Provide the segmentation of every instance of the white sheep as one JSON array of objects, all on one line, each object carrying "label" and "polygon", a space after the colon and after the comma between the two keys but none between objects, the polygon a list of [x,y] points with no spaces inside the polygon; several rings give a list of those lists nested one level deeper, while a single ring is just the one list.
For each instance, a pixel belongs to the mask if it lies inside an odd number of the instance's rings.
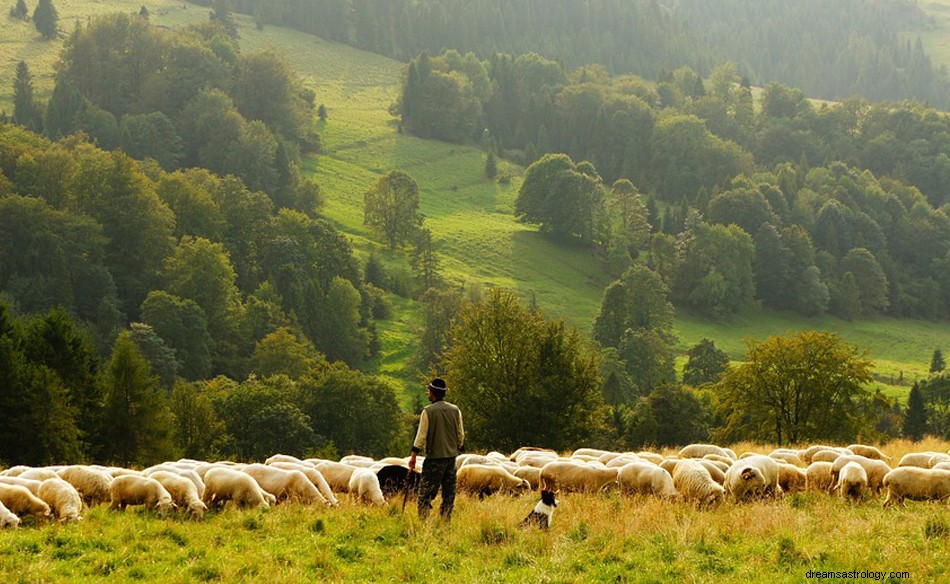
[{"label": "white sheep", "polygon": [[57,472],[49,468],[31,468],[17,475],[19,478],[43,481],[50,478],[58,478]]},{"label": "white sheep", "polygon": [[270,465],[276,462],[303,464],[303,460],[298,458],[291,455],[279,454],[275,454],[265,460],[265,464]]},{"label": "white sheep", "polygon": [[593,457],[595,460],[605,453],[606,455],[609,451],[598,449],[582,447],[574,450],[570,456],[571,458],[584,457]]},{"label": "white sheep", "polygon": [[642,461],[640,462],[631,462],[621,467],[617,474],[621,492],[628,494],[635,494],[652,495],[673,500],[678,497],[671,475],[666,471],[653,463]]},{"label": "white sheep", "polygon": [[365,501],[378,505],[384,505],[385,502],[379,482],[378,478],[375,473],[368,469],[356,469],[350,476],[347,488],[348,492],[355,495],[361,500]]},{"label": "white sheep", "polygon": [[672,476],[674,486],[677,491],[684,499],[696,502],[702,506],[717,506],[722,500],[725,493],[724,487],[714,481],[705,467],[696,461],[689,459],[679,460],[675,466]]},{"label": "white sheep", "polygon": [[529,481],[516,476],[500,465],[489,465],[467,464],[459,469],[456,474],[457,486],[460,491],[477,494],[481,496],[489,495],[500,492],[507,492],[518,493],[528,491],[531,487]]},{"label": "white sheep", "polygon": [[638,457],[658,465],[664,458],[663,456],[657,453],[646,451],[642,451],[635,453]]},{"label": "white sheep", "polygon": [[615,457],[604,463],[609,468],[621,468],[624,466],[633,462],[643,462],[655,466],[659,466],[652,462],[633,454],[622,454],[621,456]]},{"label": "white sheep", "polygon": [[883,477],[892,470],[883,460],[867,458],[859,455],[843,455],[832,463],[832,481],[837,482],[839,474],[844,466],[851,462],[855,462],[862,466],[866,473],[868,478],[868,489],[875,493],[879,493],[883,487]]},{"label": "white sheep", "polygon": [[520,466],[510,472],[517,477],[528,481],[531,490],[536,490],[540,488],[540,481],[541,469],[536,467],[528,466]]},{"label": "white sheep", "polygon": [[715,454],[707,454],[702,457],[702,459],[707,460],[711,460],[725,464],[727,468],[733,464],[734,460],[726,456]]},{"label": "white sheep", "polygon": [[7,484],[0,484],[0,502],[11,512],[19,517],[27,515],[33,515],[39,519],[43,519],[49,517],[51,513],[50,506],[40,498],[36,496],[24,486]]},{"label": "white sheep", "polygon": [[[778,497],[782,495],[782,490],[779,484],[779,463],[774,459],[764,455],[752,455],[740,460],[729,469],[731,473],[739,472],[740,477],[744,477],[741,470],[737,471],[733,470],[739,468],[744,469],[753,467],[759,470],[764,481],[764,485],[760,492],[753,483],[749,483],[750,490],[754,490],[757,494],[761,494],[767,496]],[[739,499],[743,498],[747,496],[746,492],[741,489],[740,485],[737,483],[732,486],[739,488],[741,495],[733,494]],[[731,481],[727,475],[726,482]]]},{"label": "white sheep", "polygon": [[764,494],[767,485],[765,476],[760,468],[753,464],[747,464],[745,460],[741,459],[726,472],[724,485],[725,492],[735,499],[739,501],[761,496]]},{"label": "white sheep", "polygon": [[0,476],[0,483],[23,486],[27,488],[36,496],[42,481],[27,479],[22,479],[16,476]]},{"label": "white sheep", "polygon": [[946,470],[925,469],[909,466],[894,469],[884,477],[884,486],[887,490],[887,496],[883,504],[884,508],[894,504],[903,504],[904,499],[919,500],[945,500],[950,497],[950,471]]},{"label": "white sheep", "polygon": [[778,461],[786,463],[794,466],[801,467],[805,466],[804,462],[796,453],[790,452],[773,452],[768,456]]},{"label": "white sheep", "polygon": [[197,489],[192,481],[185,477],[167,470],[160,470],[152,473],[149,477],[159,482],[168,492],[171,496],[173,503],[180,508],[188,510],[194,518],[201,519],[207,510],[207,506],[202,502]]},{"label": "white sheep", "polygon": [[851,451],[856,455],[863,456],[870,459],[882,460],[886,462],[890,462],[891,458],[875,447],[861,444],[852,444],[846,448]]},{"label": "white sheep", "polygon": [[322,474],[333,491],[345,493],[349,492],[349,482],[353,472],[358,468],[348,464],[329,461],[324,461],[315,465],[317,470]]},{"label": "white sheep", "polygon": [[518,457],[516,462],[520,466],[531,466],[539,469],[544,467],[548,463],[558,459],[556,454],[536,452],[528,452]]},{"label": "white sheep", "polygon": [[950,455],[944,454],[939,452],[927,451],[928,452],[909,453],[903,456],[899,462],[897,467],[904,467],[909,466],[929,469],[938,463],[950,461]]},{"label": "white sheep", "polygon": [[855,501],[864,496],[868,489],[868,476],[863,466],[857,462],[852,461],[847,463],[841,468],[838,476],[838,480],[834,488],[844,498],[848,498]]},{"label": "white sheep", "polygon": [[150,509],[155,509],[161,514],[166,514],[174,509],[174,504],[170,494],[158,480],[148,477],[133,475],[123,475],[115,478],[110,486],[111,503],[109,508],[125,510],[128,505],[143,505]]},{"label": "white sheep", "polygon": [[550,462],[541,469],[540,478],[542,490],[554,491],[598,492],[617,484],[618,468],[608,468],[602,465],[569,460],[558,460]]},{"label": "white sheep", "polygon": [[58,476],[72,485],[79,491],[84,502],[89,506],[110,500],[110,488],[113,478],[105,472],[82,465],[74,465],[65,467],[57,472]]},{"label": "white sheep", "polygon": [[19,517],[4,506],[3,503],[0,503],[0,528],[12,527],[16,527],[19,525],[20,521]]},{"label": "white sheep", "polygon": [[205,490],[202,500],[209,509],[213,504],[222,505],[228,501],[232,501],[240,507],[255,507],[266,508],[270,506],[268,498],[257,482],[250,475],[234,469],[220,466],[207,469],[204,476]]},{"label": "white sheep", "polygon": [[832,477],[832,470],[833,462],[816,461],[811,463],[805,470],[806,478],[805,488],[809,491],[821,491],[830,492],[835,483]]},{"label": "white sheep", "polygon": [[286,470],[265,464],[249,464],[241,470],[255,479],[264,491],[273,494],[278,502],[289,499],[306,505],[318,503],[327,504],[327,502],[310,479],[299,470]]},{"label": "white sheep", "polygon": [[11,477],[16,477],[27,470],[31,469],[32,467],[24,465],[17,465],[6,469],[0,472],[0,476]]},{"label": "white sheep", "polygon": [[82,502],[80,494],[71,484],[57,477],[43,481],[38,492],[38,496],[49,505],[53,513],[62,523],[81,520]]},{"label": "white sheep", "polygon": [[712,444],[690,444],[680,450],[678,454],[679,458],[701,458],[708,454],[714,454],[735,460],[735,454],[729,450]]},{"label": "white sheep", "polygon": [[[798,454],[802,461],[807,465],[815,461],[813,457],[818,452],[827,450],[841,454],[855,454],[847,449],[825,445],[813,445],[809,447],[798,451]],[[828,460],[825,462],[833,462]]]},{"label": "white sheep", "polygon": [[706,468],[713,480],[722,485],[725,481],[725,472],[731,467],[721,463],[706,459],[692,459],[698,462]]},{"label": "white sheep", "polygon": [[820,450],[810,457],[810,462],[827,462],[832,463],[840,457],[847,454],[834,450]]},{"label": "white sheep", "polygon": [[556,457],[558,456],[557,452],[551,449],[546,448],[525,446],[526,447],[520,447],[509,456],[509,461],[518,462],[521,456],[538,454]]},{"label": "white sheep", "polygon": [[805,470],[794,465],[779,462],[779,486],[782,488],[783,492],[794,493],[804,490],[806,487],[806,474]]},{"label": "white sheep", "polygon": [[338,506],[338,501],[324,476],[312,464],[306,463],[297,464],[284,462],[274,462],[269,465],[284,470],[297,470],[303,473],[317,489],[324,499],[327,505],[333,507]]}]

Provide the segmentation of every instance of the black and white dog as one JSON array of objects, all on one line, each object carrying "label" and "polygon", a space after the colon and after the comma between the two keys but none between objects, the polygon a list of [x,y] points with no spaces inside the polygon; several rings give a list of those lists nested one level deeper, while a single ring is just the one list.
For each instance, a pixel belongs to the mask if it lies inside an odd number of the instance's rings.
[{"label": "black and white dog", "polygon": [[556,491],[552,491],[541,489],[541,499],[537,504],[532,512],[520,522],[520,527],[527,527],[537,525],[542,529],[546,530],[550,527],[554,510],[558,503],[556,496]]}]

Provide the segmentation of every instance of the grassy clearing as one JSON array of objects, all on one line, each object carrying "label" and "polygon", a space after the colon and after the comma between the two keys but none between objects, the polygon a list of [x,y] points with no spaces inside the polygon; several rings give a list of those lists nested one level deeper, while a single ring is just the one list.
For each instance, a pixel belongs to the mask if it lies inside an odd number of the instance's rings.
[{"label": "grassy clearing", "polygon": [[[597,495],[563,494],[550,532],[518,529],[518,522],[533,508],[535,496],[496,496],[481,500],[460,495],[452,525],[419,522],[411,503],[403,514],[400,496],[381,508],[362,507],[345,498],[336,510],[284,505],[266,511],[229,509],[208,515],[203,522],[160,518],[137,509],[118,514],[101,505],[86,512],[84,522],[69,525],[29,526],[5,532],[0,539],[0,572],[23,582],[120,581],[206,582],[210,581],[299,582],[305,579],[329,582],[385,581],[522,582],[672,582],[804,582],[806,571],[908,571],[913,581],[942,581],[950,577],[950,521],[945,504],[909,502],[905,508],[881,509],[882,496],[874,496],[854,505],[823,493],[793,494],[778,502],[726,503],[714,510],[698,510],[687,504],[610,493]],[[950,443],[931,440],[915,445],[902,441],[882,447],[895,458],[910,450],[946,450]],[[771,445],[737,444],[733,449],[769,452]]]},{"label": "grassy clearing", "polygon": [[[419,139],[399,132],[397,121],[387,110],[397,98],[403,65],[399,62],[291,30],[268,26],[258,32],[249,17],[237,16],[242,51],[274,48],[284,53],[316,94],[316,103],[326,105],[330,119],[316,124],[325,148],[325,154],[305,161],[305,171],[319,182],[325,201],[324,214],[350,236],[358,256],[364,258],[375,249],[393,270],[408,271],[406,251],[389,252],[362,223],[362,195],[381,175],[394,168],[408,172],[421,185],[421,208],[448,281],[466,287],[501,286],[517,290],[552,317],[558,317],[588,332],[609,280],[589,251],[554,242],[513,218],[512,212],[523,169],[502,162],[500,172],[512,178],[506,185],[490,181],[483,176],[484,156],[479,149]],[[890,395],[904,397],[912,380],[926,375],[933,348],[947,344],[947,324],[881,318],[850,323],[831,317],[811,319],[763,311],[718,323],[681,314],[676,319],[677,349],[682,352],[705,336],[712,339],[734,359],[741,359],[745,353],[744,337],[760,338],[806,329],[835,330],[846,341],[869,350],[877,365],[878,381]],[[30,24],[11,21],[0,29],[0,107],[11,109],[14,64],[25,57],[35,74],[38,95],[45,98],[52,86],[52,70],[63,40],[44,43]],[[370,368],[408,390],[419,377],[407,364],[417,342],[418,303],[396,298],[397,311],[391,320],[378,323],[384,350]],[[207,18],[207,9],[188,4],[161,0],[149,4],[153,22],[163,26],[178,26]],[[113,10],[137,11],[141,4],[130,0],[99,2],[84,0],[60,6],[61,27],[81,16]],[[945,6],[950,20],[950,0],[935,0],[925,4]]]}]

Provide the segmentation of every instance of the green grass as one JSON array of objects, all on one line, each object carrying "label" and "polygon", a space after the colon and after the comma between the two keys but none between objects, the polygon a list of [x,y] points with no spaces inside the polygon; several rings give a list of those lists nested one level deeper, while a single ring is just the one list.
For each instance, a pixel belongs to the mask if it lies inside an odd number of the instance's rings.
[{"label": "green grass", "polygon": [[[273,47],[284,53],[316,94],[316,104],[325,104],[330,118],[315,125],[324,143],[325,154],[305,160],[305,171],[319,182],[326,203],[322,212],[348,234],[360,259],[377,249],[392,269],[408,271],[406,251],[389,252],[362,223],[362,194],[383,174],[395,168],[410,173],[421,186],[421,208],[449,283],[470,288],[501,286],[517,290],[548,314],[588,331],[598,311],[602,293],[610,280],[588,250],[554,242],[513,218],[512,210],[523,170],[502,162],[500,171],[513,179],[505,186],[483,177],[484,154],[476,148],[419,139],[399,132],[397,120],[387,111],[398,95],[402,63],[292,30],[269,26],[258,32],[249,17],[237,16],[241,46],[247,53]],[[868,351],[876,363],[879,383],[891,396],[904,397],[912,380],[926,375],[933,349],[947,343],[947,324],[880,318],[849,323],[830,316],[814,319],[762,311],[718,323],[680,313],[675,323],[680,353],[704,337],[712,339],[735,360],[743,358],[745,337],[763,338],[809,328],[839,332],[844,340]],[[0,107],[11,107],[14,63],[26,57],[36,77],[37,93],[42,97],[51,90],[53,65],[63,40],[44,43],[30,24],[15,21],[8,19],[0,31]],[[394,318],[378,324],[384,351],[370,367],[407,391],[422,375],[408,366],[418,335],[418,302],[397,299]],[[177,26],[207,18],[207,9],[164,0],[148,4],[154,24]],[[124,0],[108,2],[78,1],[59,6],[62,29],[81,15],[118,9],[136,13],[141,3]],[[926,3],[925,7],[945,6],[950,19],[950,0]],[[895,384],[902,372],[904,384]]]}]

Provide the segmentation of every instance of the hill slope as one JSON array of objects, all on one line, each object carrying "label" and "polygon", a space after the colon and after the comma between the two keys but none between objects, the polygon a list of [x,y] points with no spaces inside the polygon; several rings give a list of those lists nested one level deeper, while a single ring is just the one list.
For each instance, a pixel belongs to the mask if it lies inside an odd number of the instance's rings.
[{"label": "hill slope", "polygon": [[[320,184],[325,200],[324,213],[352,237],[356,249],[363,255],[376,248],[392,268],[407,270],[404,252],[388,253],[362,224],[362,195],[379,176],[391,169],[405,170],[420,183],[423,212],[449,282],[469,287],[502,286],[516,289],[549,314],[589,331],[609,279],[586,250],[553,243],[529,226],[518,223],[511,215],[522,169],[502,164],[502,172],[513,179],[505,185],[488,181],[483,174],[483,153],[474,148],[423,140],[401,133],[388,109],[398,94],[402,63],[295,31],[269,26],[258,32],[249,18],[237,17],[242,50],[254,52],[271,46],[285,52],[316,93],[316,102],[327,106],[329,120],[318,125],[326,153],[307,161],[307,168]],[[719,324],[680,315],[676,327],[681,351],[704,337],[712,338],[736,360],[744,354],[743,338],[750,335],[759,338],[804,329],[823,329],[837,331],[847,341],[869,349],[883,379],[903,377],[906,382],[925,374],[933,349],[946,341],[946,325],[881,318],[850,323],[831,317],[812,320],[760,312]],[[49,95],[54,61],[63,41],[44,43],[29,23],[17,23],[0,31],[0,104],[12,104],[12,70],[19,59],[26,58],[34,72],[38,95]],[[373,369],[408,387],[417,379],[406,363],[415,343],[417,303],[399,300],[394,318],[379,325],[384,351]],[[152,23],[174,27],[207,18],[205,8],[161,1],[152,11]],[[60,26],[80,15],[118,9],[135,12],[140,4],[127,1],[110,3],[80,2],[62,8]],[[905,394],[905,386],[890,388],[891,393]]]}]

